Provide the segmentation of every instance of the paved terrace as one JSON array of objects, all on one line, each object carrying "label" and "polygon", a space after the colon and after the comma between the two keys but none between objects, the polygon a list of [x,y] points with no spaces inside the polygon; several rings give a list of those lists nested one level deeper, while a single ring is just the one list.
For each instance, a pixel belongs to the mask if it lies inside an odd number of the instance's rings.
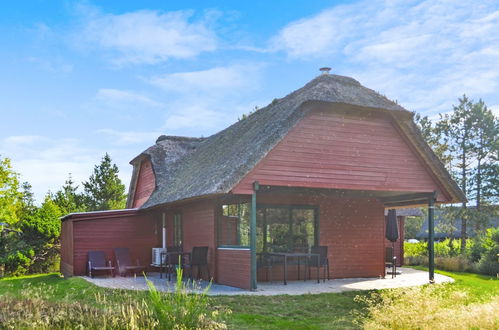
[{"label": "paved terrace", "polygon": [[[213,283],[210,289],[208,295],[281,295],[285,294],[292,295],[312,294],[325,293],[335,293],[347,291],[381,289],[407,287],[423,285],[428,283],[428,272],[408,268],[397,268],[403,273],[392,279],[390,274],[385,279],[373,278],[358,278],[336,279],[318,283],[314,280],[302,281],[289,281],[287,285],[283,285],[282,282],[276,281],[272,283],[264,282],[259,282],[257,291],[248,291],[241,289]],[[114,278],[110,277],[81,277],[86,280],[100,287],[135,290],[148,290],[144,277],[117,277]],[[159,291],[170,292],[174,291],[175,284],[174,277],[170,283],[164,278],[160,278],[158,273],[149,273],[147,277],[156,287]],[[435,283],[453,282],[452,278],[435,273]],[[205,281],[196,281],[197,288],[189,290],[192,292],[202,292],[205,287],[209,284]]]}]

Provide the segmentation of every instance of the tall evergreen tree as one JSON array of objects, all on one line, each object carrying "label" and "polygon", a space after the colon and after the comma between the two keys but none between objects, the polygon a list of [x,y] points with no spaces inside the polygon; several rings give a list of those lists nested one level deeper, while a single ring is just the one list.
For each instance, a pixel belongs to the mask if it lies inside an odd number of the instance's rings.
[{"label": "tall evergreen tree", "polygon": [[125,186],[121,181],[118,176],[119,171],[117,165],[112,163],[110,156],[106,153],[100,164],[95,166],[93,172],[88,181],[83,183],[85,194],[86,203],[88,207],[88,211],[101,210],[120,209],[125,207],[126,199]]},{"label": "tall evergreen tree", "polygon": [[81,212],[87,209],[84,202],[84,195],[77,193],[78,186],[75,186],[70,173],[67,179],[61,189],[56,192],[52,198],[54,203],[57,204],[63,214],[67,214],[75,212]]},{"label": "tall evergreen tree", "polygon": [[[449,150],[455,163],[453,165],[456,169],[453,173],[458,182],[462,190],[467,197],[471,189],[470,175],[476,149],[474,145],[475,137],[473,109],[473,102],[465,95],[459,99],[459,105],[453,107],[453,112],[442,117],[439,124],[442,135],[446,138],[449,143]],[[464,253],[466,245],[468,217],[467,206],[467,201],[462,202],[461,223],[461,251]]]},{"label": "tall evergreen tree", "polygon": [[417,113],[415,113],[414,119],[419,128],[422,135],[425,140],[434,152],[439,158],[442,162],[447,170],[451,170],[452,157],[449,152],[448,141],[448,137],[443,133],[444,127],[438,122],[434,124],[426,115],[424,117]]},{"label": "tall evergreen tree", "polygon": [[480,210],[481,205],[484,200],[483,191],[484,184],[489,178],[483,170],[484,165],[489,164],[491,160],[498,137],[499,133],[497,121],[491,110],[489,110],[483,101],[479,99],[479,102],[475,103],[472,108],[474,139],[472,146],[476,160],[476,164],[472,174],[472,181],[473,185],[470,197],[476,201],[476,209]]}]

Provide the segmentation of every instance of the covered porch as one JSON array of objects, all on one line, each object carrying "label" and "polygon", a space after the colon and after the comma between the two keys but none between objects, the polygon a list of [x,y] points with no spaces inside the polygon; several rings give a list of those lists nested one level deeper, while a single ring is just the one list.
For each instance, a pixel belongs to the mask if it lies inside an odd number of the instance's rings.
[{"label": "covered porch", "polygon": [[[349,278],[384,278],[386,274],[385,263],[385,209],[425,205],[430,208],[430,218],[437,195],[433,192],[421,193],[394,191],[370,191],[291,187],[264,185],[254,182],[252,195],[228,195],[220,197],[217,212],[217,238],[216,279],[219,283],[255,290],[269,282],[282,285],[288,281],[308,279],[309,282],[317,284],[315,280]],[[316,247],[326,249],[328,266],[322,263],[320,271],[314,263]],[[430,246],[430,270],[426,281],[434,282],[432,243]],[[284,262],[285,254],[288,258]]]}]

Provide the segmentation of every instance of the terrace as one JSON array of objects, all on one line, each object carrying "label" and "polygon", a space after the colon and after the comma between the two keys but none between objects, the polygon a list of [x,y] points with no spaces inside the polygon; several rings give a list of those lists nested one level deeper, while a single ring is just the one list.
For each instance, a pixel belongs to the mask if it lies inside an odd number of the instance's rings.
[{"label": "terrace", "polygon": [[[257,291],[250,291],[229,286],[212,283],[208,295],[259,295],[263,296],[282,295],[295,295],[329,293],[336,293],[348,291],[389,289],[424,285],[428,283],[428,274],[427,272],[410,268],[400,268],[402,274],[394,278],[356,278],[334,279],[318,283],[314,280],[302,281],[289,281],[287,285],[283,285],[281,281],[269,282],[259,282]],[[106,288],[136,290],[147,290],[148,288],[145,278],[141,276],[133,277],[99,277],[93,278],[82,276],[85,280],[98,286]],[[151,281],[159,291],[170,292],[175,291],[175,282],[173,277],[171,282],[160,277],[158,273],[149,273],[146,278]],[[435,274],[435,282],[440,283],[453,282],[452,278],[439,274]],[[201,292],[208,286],[209,282],[205,281],[196,282],[198,288],[190,290],[197,293]]]}]

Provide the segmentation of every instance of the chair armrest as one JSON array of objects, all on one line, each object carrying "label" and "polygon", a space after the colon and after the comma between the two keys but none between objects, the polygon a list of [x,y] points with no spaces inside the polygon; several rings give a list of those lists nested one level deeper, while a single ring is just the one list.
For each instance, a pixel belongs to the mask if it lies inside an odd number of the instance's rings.
[{"label": "chair armrest", "polygon": [[92,269],[91,262],[92,261],[88,261],[88,267],[90,271]]}]

